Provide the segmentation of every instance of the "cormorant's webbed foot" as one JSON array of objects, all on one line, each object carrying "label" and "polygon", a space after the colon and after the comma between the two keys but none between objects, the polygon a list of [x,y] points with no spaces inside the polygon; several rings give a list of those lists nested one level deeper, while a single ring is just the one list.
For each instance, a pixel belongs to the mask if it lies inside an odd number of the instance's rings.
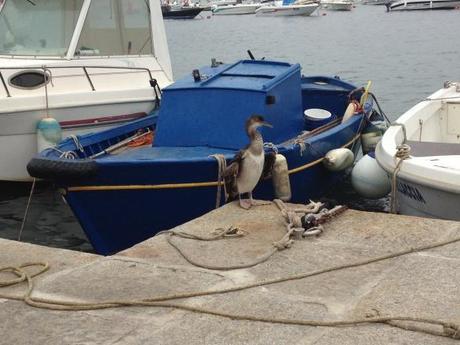
[{"label": "cormorant's webbed foot", "polygon": [[239,201],[240,207],[247,210],[251,208],[252,204],[251,200],[249,199],[241,199],[241,197],[240,196]]}]

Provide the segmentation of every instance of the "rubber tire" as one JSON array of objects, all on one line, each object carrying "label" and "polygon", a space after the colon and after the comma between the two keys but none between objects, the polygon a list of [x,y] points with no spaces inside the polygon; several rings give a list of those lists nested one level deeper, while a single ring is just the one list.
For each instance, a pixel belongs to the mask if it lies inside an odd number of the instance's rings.
[{"label": "rubber tire", "polygon": [[57,180],[80,179],[87,178],[95,175],[98,170],[98,166],[96,162],[92,160],[58,160],[38,158],[34,158],[27,164],[27,172],[33,177],[50,180]]}]

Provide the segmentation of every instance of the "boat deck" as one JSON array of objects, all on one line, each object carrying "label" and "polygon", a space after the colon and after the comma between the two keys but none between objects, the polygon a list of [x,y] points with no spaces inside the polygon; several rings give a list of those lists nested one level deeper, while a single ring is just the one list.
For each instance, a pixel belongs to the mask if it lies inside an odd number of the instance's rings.
[{"label": "boat deck", "polygon": [[177,161],[191,161],[202,160],[205,158],[214,154],[223,154],[228,159],[232,158],[237,151],[218,148],[206,147],[155,147],[147,146],[143,147],[127,148],[112,155],[108,154],[98,159],[101,161],[108,162],[114,162],[116,163],[128,161],[137,161],[152,160],[164,162]]},{"label": "boat deck", "polygon": [[[51,270],[35,278],[34,296],[69,301],[97,301],[139,299],[171,294],[233,287],[342,265],[454,238],[460,237],[460,223],[349,210],[325,224],[325,231],[320,237],[296,241],[291,248],[274,254],[268,261],[251,268],[227,271],[215,271],[192,266],[168,244],[164,235],[150,239],[114,256],[104,257],[4,240],[0,240],[0,266],[15,265],[32,261],[49,262]],[[21,296],[27,289],[24,285],[0,288],[0,294],[9,296],[0,300],[0,309],[2,344],[164,344],[273,344],[360,345],[376,344],[437,345],[457,344],[453,339],[419,332],[409,331],[383,324],[369,324],[345,327],[317,327],[239,320],[167,307],[140,307],[79,311],[56,311],[34,308],[12,298]],[[458,323],[460,319],[458,284],[460,280],[460,246],[458,242],[438,248],[352,268],[230,293],[171,301],[181,306],[260,318],[296,320],[337,320],[383,316],[410,316]],[[276,206],[264,206],[245,211],[232,203],[175,229],[199,235],[207,235],[216,228],[234,225],[247,231],[247,237],[208,242],[198,242],[188,239],[178,239],[174,242],[190,257],[204,264],[228,266],[250,261],[266,252],[286,232],[283,220]],[[1,273],[0,279],[13,278]]]},{"label": "boat deck", "polygon": [[431,142],[408,141],[405,143],[410,146],[411,150],[410,152],[411,156],[418,157],[439,156],[443,156],[460,155],[460,144],[451,143]]}]

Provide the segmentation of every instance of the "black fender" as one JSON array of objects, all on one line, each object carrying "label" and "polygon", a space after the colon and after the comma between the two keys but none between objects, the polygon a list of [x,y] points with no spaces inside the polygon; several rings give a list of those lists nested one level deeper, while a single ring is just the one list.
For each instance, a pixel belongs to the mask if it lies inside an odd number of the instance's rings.
[{"label": "black fender", "polygon": [[93,160],[88,159],[80,160],[59,159],[37,158],[32,159],[27,166],[28,173],[33,177],[49,180],[80,179],[87,178],[96,175],[98,168],[97,163]]}]

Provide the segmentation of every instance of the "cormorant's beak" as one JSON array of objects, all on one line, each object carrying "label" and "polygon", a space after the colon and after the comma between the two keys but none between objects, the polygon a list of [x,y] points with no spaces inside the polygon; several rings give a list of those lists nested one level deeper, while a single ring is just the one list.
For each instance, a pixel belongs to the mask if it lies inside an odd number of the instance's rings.
[{"label": "cormorant's beak", "polygon": [[263,121],[262,123],[261,121],[261,126],[265,126],[270,128],[274,128],[272,127],[274,126],[269,123],[265,121]]}]

